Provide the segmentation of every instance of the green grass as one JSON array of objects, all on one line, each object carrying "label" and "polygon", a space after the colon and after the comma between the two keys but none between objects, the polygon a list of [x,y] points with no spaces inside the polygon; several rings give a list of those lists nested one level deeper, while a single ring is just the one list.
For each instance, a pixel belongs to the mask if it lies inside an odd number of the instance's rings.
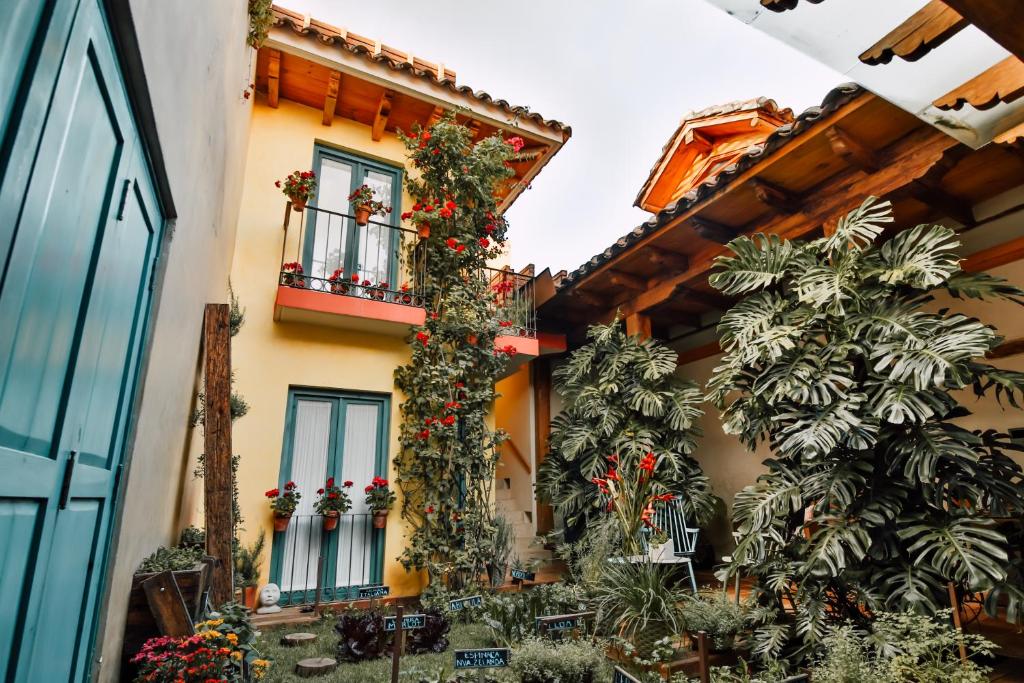
[{"label": "green grass", "polygon": [[[311,680],[297,677],[293,671],[298,660],[313,657],[336,657],[338,638],[333,629],[335,618],[330,617],[313,624],[266,628],[257,642],[257,647],[264,656],[274,661],[265,681],[272,683]],[[401,659],[400,680],[404,683],[418,683],[422,676],[434,681],[443,668],[447,676],[452,674],[453,649],[491,647],[493,643],[488,627],[481,624],[453,624],[449,634],[450,646],[447,652],[437,654],[403,655]],[[386,683],[390,681],[392,663],[390,656],[375,661],[356,663],[339,662],[337,669],[330,674],[316,679],[333,683]],[[282,635],[299,631],[316,633],[319,637],[309,645],[294,647],[286,647],[279,644]]]}]

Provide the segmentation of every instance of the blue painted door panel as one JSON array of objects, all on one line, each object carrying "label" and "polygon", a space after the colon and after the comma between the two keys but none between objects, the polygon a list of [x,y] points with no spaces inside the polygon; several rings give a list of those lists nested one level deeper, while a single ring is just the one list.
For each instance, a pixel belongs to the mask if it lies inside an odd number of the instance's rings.
[{"label": "blue painted door panel", "polygon": [[[0,225],[13,225],[2,248],[10,254],[0,285],[0,540],[8,551],[0,566],[0,681],[82,681],[87,677],[117,488],[151,295],[149,287],[163,222],[98,0],[84,0],[77,9],[60,66],[49,83],[50,103],[43,123],[23,118],[13,136],[12,159],[0,181]],[[43,72],[36,70],[30,90],[44,92]]]}]

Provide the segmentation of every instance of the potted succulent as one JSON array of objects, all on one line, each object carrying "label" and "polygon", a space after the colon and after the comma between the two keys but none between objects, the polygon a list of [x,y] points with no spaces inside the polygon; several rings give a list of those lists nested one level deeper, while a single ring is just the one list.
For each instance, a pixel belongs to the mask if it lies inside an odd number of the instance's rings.
[{"label": "potted succulent", "polygon": [[275,186],[281,189],[291,202],[293,210],[300,212],[304,209],[307,203],[315,194],[317,186],[316,174],[312,170],[306,171],[300,171],[296,170],[284,179],[275,182]]},{"label": "potted succulent", "polygon": [[388,480],[375,475],[370,485],[364,489],[366,496],[365,502],[372,512],[374,528],[381,529],[386,527],[389,511],[396,499],[394,492],[390,489]]},{"label": "potted succulent", "polygon": [[342,269],[336,269],[328,279],[328,282],[330,286],[330,292],[334,294],[348,294],[349,290],[348,280],[343,277],[344,274]]},{"label": "potted succulent", "polygon": [[282,265],[281,270],[281,284],[285,286],[304,288],[305,282],[303,275],[304,270],[300,262],[290,262]]},{"label": "potted succulent", "polygon": [[274,517],[274,532],[281,532],[285,531],[301,497],[296,485],[293,481],[287,481],[283,487],[283,491],[279,488],[268,490],[265,494],[270,500],[270,504]]},{"label": "potted succulent", "polygon": [[375,193],[373,189],[364,184],[351,193],[348,198],[350,203],[353,208],[357,225],[363,226],[367,225],[371,216],[379,215],[382,216],[391,213],[391,207],[386,205],[382,202],[374,199]]},{"label": "potted succulent", "polygon": [[336,485],[334,477],[329,477],[322,488],[318,489],[319,496],[314,506],[315,511],[323,517],[323,530],[332,531],[337,528],[341,514],[347,512],[351,507],[351,500],[345,490],[354,484],[350,481],[345,481],[341,487]]}]

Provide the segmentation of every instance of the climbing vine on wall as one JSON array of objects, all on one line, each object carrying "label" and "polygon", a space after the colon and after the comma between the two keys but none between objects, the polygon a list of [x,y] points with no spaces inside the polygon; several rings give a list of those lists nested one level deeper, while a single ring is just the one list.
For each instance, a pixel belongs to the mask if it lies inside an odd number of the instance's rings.
[{"label": "climbing vine on wall", "polygon": [[513,348],[496,349],[494,343],[501,326],[495,311],[508,286],[487,277],[484,266],[499,253],[506,234],[505,221],[498,215],[496,194],[513,173],[507,164],[518,152],[523,140],[490,137],[473,144],[471,131],[448,116],[427,129],[416,128],[402,137],[417,177],[407,180],[407,189],[416,203],[402,218],[430,235],[409,247],[408,262],[425,263],[425,271],[414,284],[425,300],[426,320],[410,337],[411,361],[396,370],[396,385],[407,397],[402,405],[401,448],[394,461],[404,498],[402,514],[413,530],[400,559],[407,569],[427,569],[432,588],[459,589],[481,576],[491,551],[494,532],[491,492],[503,434],[488,427],[486,419],[496,396],[494,385]]}]

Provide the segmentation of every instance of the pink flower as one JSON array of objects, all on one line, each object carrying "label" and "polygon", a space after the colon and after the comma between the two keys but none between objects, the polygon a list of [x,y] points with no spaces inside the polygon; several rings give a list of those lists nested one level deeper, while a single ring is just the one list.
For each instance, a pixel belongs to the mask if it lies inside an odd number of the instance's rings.
[{"label": "pink flower", "polygon": [[518,136],[507,139],[506,143],[510,145],[513,149],[516,154],[521,150],[525,143],[523,139]]}]

